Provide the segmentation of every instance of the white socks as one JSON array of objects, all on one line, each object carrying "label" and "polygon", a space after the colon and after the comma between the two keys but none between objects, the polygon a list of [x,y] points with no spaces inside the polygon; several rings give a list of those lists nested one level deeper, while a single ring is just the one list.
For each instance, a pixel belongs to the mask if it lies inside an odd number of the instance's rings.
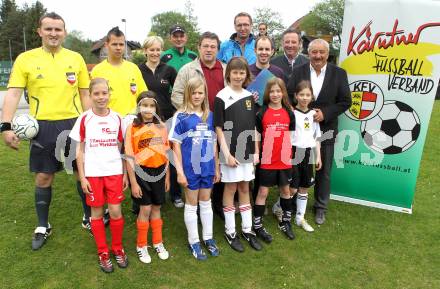
[{"label": "white socks", "polygon": [[227,234],[232,234],[236,232],[235,227],[235,207],[233,206],[229,206],[231,207],[224,207],[223,209],[225,220],[225,230]]},{"label": "white socks", "polygon": [[305,194],[298,193],[296,203],[297,203],[296,222],[297,224],[303,219],[306,211],[307,202],[308,198],[308,194],[307,193]]},{"label": "white socks", "polygon": [[[250,203],[245,205],[242,205],[239,207],[242,220],[242,231],[246,233],[247,233],[251,232],[252,228],[252,211]],[[223,208],[225,219],[225,229],[227,234],[232,234],[236,232],[235,227],[235,208],[236,207],[233,206],[229,207],[225,207]]]},{"label": "white socks", "polygon": [[209,201],[199,201],[200,213],[200,217],[202,225],[202,232],[203,240],[205,241],[213,238],[213,212],[211,204],[211,200],[207,200]]},{"label": "white socks", "polygon": [[[188,233],[188,240],[189,244],[200,242],[198,231],[197,214],[197,206],[193,206],[189,204],[185,204],[184,213],[184,220]],[[213,213],[211,205],[211,200],[206,201],[199,201],[200,211],[200,217],[202,225],[202,230],[203,240],[208,240],[213,238]]]},{"label": "white socks", "polygon": [[184,213],[184,220],[188,233],[188,240],[189,244],[193,244],[199,242],[198,226],[197,219],[197,206],[193,206],[188,204],[185,204]]},{"label": "white socks", "polygon": [[245,233],[250,233],[252,229],[252,212],[251,205],[249,204],[244,204],[246,205],[242,205],[239,207],[241,215],[242,221],[242,231]]}]

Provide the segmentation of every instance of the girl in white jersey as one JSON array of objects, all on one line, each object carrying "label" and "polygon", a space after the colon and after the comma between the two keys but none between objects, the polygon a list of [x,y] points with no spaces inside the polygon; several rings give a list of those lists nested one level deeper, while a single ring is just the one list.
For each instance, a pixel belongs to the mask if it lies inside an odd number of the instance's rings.
[{"label": "girl in white jersey", "polygon": [[124,224],[124,220],[121,210],[121,203],[124,199],[123,191],[127,186],[127,178],[125,174],[121,154],[122,141],[121,120],[120,116],[108,107],[110,95],[108,83],[104,78],[96,78],[91,80],[89,90],[92,107],[79,116],[70,134],[71,138],[80,143],[77,148],[77,159],[78,173],[82,188],[86,196],[87,205],[91,206],[91,229],[97,247],[100,267],[104,272],[109,273],[113,271],[113,267],[110,257],[106,239],[106,233],[103,219],[104,205],[108,204],[110,214],[111,250],[120,268],[127,268],[128,260],[122,245],[122,239]]},{"label": "girl in white jersey", "polygon": [[[292,141],[292,145],[294,149],[294,154],[293,179],[290,186],[292,195],[298,192],[297,201],[296,224],[308,232],[313,232],[314,230],[304,218],[308,197],[308,188],[314,185],[314,180],[313,165],[317,170],[321,169],[320,144],[318,139],[321,135],[319,123],[315,122],[312,117],[316,112],[308,107],[313,99],[313,90],[310,81],[302,81],[298,83],[295,92],[295,97],[297,104],[294,109],[295,119],[295,132]],[[310,157],[316,156],[314,160]]]}]

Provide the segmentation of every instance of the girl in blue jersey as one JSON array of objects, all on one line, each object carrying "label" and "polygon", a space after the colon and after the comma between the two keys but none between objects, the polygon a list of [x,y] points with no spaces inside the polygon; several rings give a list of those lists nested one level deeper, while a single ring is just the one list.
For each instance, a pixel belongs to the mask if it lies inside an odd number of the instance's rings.
[{"label": "girl in blue jersey", "polygon": [[173,142],[173,149],[175,156],[175,164],[178,176],[177,179],[179,184],[185,188],[185,198],[184,219],[188,234],[189,249],[193,256],[198,260],[204,260],[207,258],[201,247],[198,231],[197,212],[197,205],[200,205],[200,215],[202,226],[202,232],[204,244],[212,256],[219,256],[219,251],[213,236],[213,214],[210,197],[213,184],[219,180],[219,172],[216,154],[216,138],[213,125],[213,116],[209,109],[207,94],[207,90],[203,80],[199,78],[191,78],[186,85],[184,93],[184,100],[182,108],[174,115],[172,127],[170,131],[169,139]]}]

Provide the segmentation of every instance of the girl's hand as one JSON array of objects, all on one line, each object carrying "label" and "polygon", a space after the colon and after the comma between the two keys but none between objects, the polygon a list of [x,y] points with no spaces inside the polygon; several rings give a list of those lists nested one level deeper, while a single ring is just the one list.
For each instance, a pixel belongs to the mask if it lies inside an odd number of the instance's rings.
[{"label": "girl's hand", "polygon": [[185,175],[183,174],[178,174],[177,177],[177,181],[181,186],[186,188],[188,185],[187,179]]},{"label": "girl's hand", "polygon": [[86,178],[84,178],[80,180],[81,184],[81,187],[84,193],[87,194],[91,194],[92,192],[92,188],[89,182]]},{"label": "girl's hand", "polygon": [[165,177],[165,192],[168,192],[170,188],[170,179],[168,175]]},{"label": "girl's hand", "polygon": [[142,196],[142,191],[140,187],[137,183],[132,183],[131,186],[131,193],[134,198],[141,198]]},{"label": "girl's hand", "polygon": [[316,171],[319,171],[322,167],[322,163],[321,158],[319,158],[316,160],[316,164],[315,165]]},{"label": "girl's hand", "polygon": [[258,164],[260,160],[259,159],[259,154],[254,154],[253,157],[253,164],[256,165]]},{"label": "girl's hand", "polygon": [[240,161],[239,163],[232,155],[229,155],[227,159],[227,165],[231,167],[238,167],[236,166],[240,165]]},{"label": "girl's hand", "polygon": [[255,92],[252,92],[253,99],[255,103],[258,103],[259,101],[259,92],[257,91],[253,91]]},{"label": "girl's hand", "polygon": [[215,174],[213,181],[215,183],[221,182],[220,181],[221,179],[219,167],[216,167]]},{"label": "girl's hand", "polygon": [[124,191],[128,188],[129,184],[128,178],[126,173],[125,175],[124,173],[123,178],[123,191]]}]

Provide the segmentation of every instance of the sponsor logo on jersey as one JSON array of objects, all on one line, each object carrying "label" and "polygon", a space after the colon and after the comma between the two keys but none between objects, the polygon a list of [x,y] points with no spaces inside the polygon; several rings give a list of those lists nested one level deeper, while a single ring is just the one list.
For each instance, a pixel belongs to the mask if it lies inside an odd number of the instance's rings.
[{"label": "sponsor logo on jersey", "polygon": [[304,120],[304,129],[308,130],[309,128],[310,130],[310,125],[309,118],[306,117]]},{"label": "sponsor logo on jersey", "polygon": [[208,125],[205,123],[200,123],[196,125],[196,130],[199,131],[207,131],[208,129]]},{"label": "sponsor logo on jersey", "polygon": [[113,129],[106,127],[102,127],[104,128],[101,128],[103,134],[116,134],[117,132],[117,130],[111,130]]}]

